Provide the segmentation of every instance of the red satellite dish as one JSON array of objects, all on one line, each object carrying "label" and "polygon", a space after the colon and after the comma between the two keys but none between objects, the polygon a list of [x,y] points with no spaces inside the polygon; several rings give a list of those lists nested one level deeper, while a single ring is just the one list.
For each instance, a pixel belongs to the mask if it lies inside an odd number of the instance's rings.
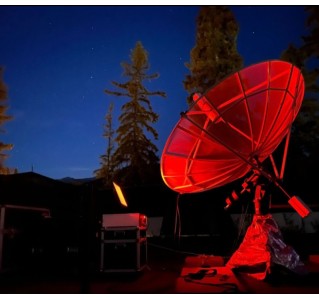
[{"label": "red satellite dish", "polygon": [[290,132],[291,124],[295,120],[303,99],[305,87],[303,76],[298,68],[287,62],[276,60],[272,60],[253,65],[231,75],[203,95],[194,94],[194,103],[187,112],[182,114],[181,118],[171,133],[164,148],[161,159],[161,171],[162,177],[167,186],[178,193],[194,193],[204,191],[224,185],[244,176],[250,169],[259,169],[258,162],[262,162],[271,155],[281,142]]},{"label": "red satellite dish", "polygon": [[[305,85],[301,70],[286,61],[272,60],[253,65],[233,74],[202,95],[195,94],[193,104],[187,112],[182,114],[180,120],[175,127],[169,137],[164,148],[161,160],[161,171],[162,177],[167,186],[180,194],[201,192],[227,184],[244,176],[250,171],[254,173],[242,183],[243,191],[250,191],[249,185],[254,186],[255,194],[254,200],[255,214],[241,245],[225,265],[231,268],[262,266],[261,272],[252,271],[250,275],[262,280],[270,271],[270,267],[273,263],[282,265],[294,271],[302,266],[298,254],[291,248],[287,247],[281,239],[279,228],[268,212],[269,199],[266,195],[266,185],[258,182],[261,175],[277,185],[290,199],[288,203],[304,218],[309,214],[310,210],[297,196],[291,197],[281,186],[278,181],[283,178],[283,171],[285,166],[291,126],[297,115],[303,100]],[[286,138],[280,174],[277,169],[272,154],[281,143]],[[274,175],[262,169],[262,162],[269,157],[272,164]],[[227,208],[233,201],[238,199],[238,194],[233,190],[231,199],[226,198]]]}]

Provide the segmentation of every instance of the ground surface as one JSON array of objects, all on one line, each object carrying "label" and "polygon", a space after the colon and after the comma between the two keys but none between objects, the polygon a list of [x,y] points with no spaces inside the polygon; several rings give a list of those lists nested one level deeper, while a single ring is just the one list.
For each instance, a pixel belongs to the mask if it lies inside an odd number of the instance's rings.
[{"label": "ground surface", "polygon": [[[143,265],[139,272],[100,272],[93,263],[84,264],[80,261],[72,266],[47,267],[43,265],[36,268],[25,268],[10,270],[0,273],[0,294],[78,294],[82,293],[99,294],[172,294],[195,293],[215,293],[280,294],[319,294],[319,259],[317,253],[304,253],[303,258],[307,272],[303,275],[293,273],[283,268],[274,268],[270,276],[265,280],[257,280],[244,273],[234,273],[223,268],[228,258],[217,253],[204,257],[209,265],[203,265],[203,256],[199,251],[201,242],[194,240],[188,245],[169,245],[162,241],[149,239],[147,249],[147,264]],[[205,269],[206,275],[202,278],[197,277],[198,271]],[[317,239],[309,242],[316,244]],[[197,253],[188,251],[196,249]],[[306,251],[311,252],[309,245]],[[190,279],[189,274],[196,277]],[[207,254],[207,250],[202,252]]]}]

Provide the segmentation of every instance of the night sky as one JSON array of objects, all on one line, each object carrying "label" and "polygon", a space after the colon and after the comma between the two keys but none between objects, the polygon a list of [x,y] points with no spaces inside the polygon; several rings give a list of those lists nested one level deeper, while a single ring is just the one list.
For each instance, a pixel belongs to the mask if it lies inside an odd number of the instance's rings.
[{"label": "night sky", "polygon": [[[159,72],[160,78],[147,83],[147,87],[152,91],[160,90],[167,93],[167,98],[155,97],[151,98],[153,110],[160,115],[159,121],[153,126],[159,133],[159,140],[155,142],[159,150],[159,157],[170,133],[179,119],[180,113],[187,108],[186,99],[187,95],[182,82],[188,73],[185,63],[190,60],[190,52],[195,44],[196,18],[200,6],[187,5],[183,6],[130,6],[126,5],[118,6],[75,6],[20,6],[0,5],[0,65],[5,67],[4,80],[8,87],[9,103],[8,114],[14,116],[13,120],[4,124],[5,133],[0,135],[0,140],[7,143],[13,143],[14,147],[5,163],[7,167],[18,168],[19,172],[33,171],[55,179],[66,177],[80,178],[93,177],[93,171],[99,168],[100,158],[107,146],[106,139],[102,137],[106,114],[110,101],[114,102],[114,130],[119,126],[117,120],[121,106],[128,100],[104,94],[104,89],[114,89],[110,81],[124,82],[128,79],[122,76],[121,62],[130,60],[129,56],[137,41],[141,41],[144,47],[149,52],[150,73]],[[290,43],[301,45],[301,36],[306,34],[305,24],[306,14],[302,6],[236,6],[230,6],[240,27],[238,39],[238,52],[243,57],[245,66],[269,59],[278,59],[282,51],[286,49]]]}]

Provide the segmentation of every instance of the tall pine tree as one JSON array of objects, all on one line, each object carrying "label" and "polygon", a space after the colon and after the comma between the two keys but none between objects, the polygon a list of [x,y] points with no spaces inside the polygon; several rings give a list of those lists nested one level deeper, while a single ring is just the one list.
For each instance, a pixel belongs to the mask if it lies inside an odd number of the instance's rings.
[{"label": "tall pine tree", "polygon": [[112,156],[114,152],[114,132],[115,134],[113,127],[113,110],[114,106],[113,102],[111,102],[107,113],[105,117],[106,123],[104,126],[104,130],[103,135],[107,140],[107,146],[106,153],[102,155],[101,154],[100,160],[101,159],[100,165],[101,165],[100,169],[99,169],[94,172],[97,178],[101,178],[103,179],[106,186],[110,186],[112,184],[112,180],[114,175],[114,167],[115,169],[113,158]]},{"label": "tall pine tree", "polygon": [[[7,87],[4,82],[3,79],[3,69],[4,68],[0,67],[0,133],[4,133],[4,129],[2,128],[3,124],[12,119],[12,117],[7,115],[6,112],[8,108],[7,102],[8,98]],[[10,173],[10,169],[6,167],[5,166],[4,161],[5,163],[5,159],[9,156],[5,153],[12,149],[13,145],[11,144],[7,144],[1,141],[0,142],[0,174],[6,174]]]},{"label": "tall pine tree", "polygon": [[197,19],[196,43],[190,54],[190,62],[185,65],[189,69],[190,73],[184,81],[184,88],[188,91],[189,95],[187,100],[188,104],[192,104],[192,96],[195,92],[202,94],[227,76],[241,68],[243,64],[243,60],[237,51],[237,36],[239,31],[239,27],[232,12],[226,6],[205,6],[200,9]]},{"label": "tall pine tree", "polygon": [[306,24],[309,31],[307,36],[302,37],[302,45],[298,47],[292,44],[282,53],[281,59],[288,61],[300,68],[304,77],[306,87],[304,100],[300,111],[293,125],[292,146],[293,147],[295,156],[313,157],[314,160],[317,156],[317,150],[319,146],[319,98],[318,94],[319,90],[319,8],[315,6],[308,6],[304,9],[309,13]]},{"label": "tall pine tree", "polygon": [[319,7],[315,6],[306,6],[305,9],[308,15],[305,25],[308,31],[307,35],[302,37],[302,43],[299,47],[292,44],[282,53],[281,59],[288,61],[300,68],[305,80],[305,96],[300,110],[292,126],[292,131],[287,162],[286,178],[291,186],[295,189],[300,187],[303,197],[307,199],[308,203],[312,201],[317,201],[315,196],[317,193],[317,177],[312,175],[319,167],[319,159],[318,155],[319,143],[319,66]]},{"label": "tall pine tree", "polygon": [[129,98],[128,102],[122,105],[119,118],[120,124],[116,132],[117,136],[115,140],[118,146],[112,156],[115,168],[115,172],[114,179],[118,182],[128,185],[139,185],[152,182],[156,180],[160,177],[159,166],[159,157],[156,155],[158,150],[152,139],[158,140],[158,132],[151,126],[158,121],[159,116],[153,111],[150,100],[150,96],[157,96],[166,97],[165,92],[157,91],[153,92],[148,90],[143,83],[144,81],[158,78],[159,73],[148,74],[150,67],[147,52],[139,40],[132,51],[131,49],[130,62],[123,62],[121,65],[124,71],[123,75],[129,79],[123,83],[113,81],[112,84],[118,89],[114,91],[106,89],[105,93],[111,95]]}]

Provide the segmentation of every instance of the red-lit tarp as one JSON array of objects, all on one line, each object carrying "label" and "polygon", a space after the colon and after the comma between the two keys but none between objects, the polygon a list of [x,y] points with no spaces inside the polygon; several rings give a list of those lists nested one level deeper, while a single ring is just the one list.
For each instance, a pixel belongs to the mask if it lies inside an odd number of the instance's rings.
[{"label": "red-lit tarp", "polygon": [[253,65],[233,74],[211,89],[203,95],[194,95],[194,103],[190,108],[181,118],[168,138],[161,157],[161,171],[162,177],[167,186],[178,193],[195,193],[222,186],[244,176],[251,168],[256,157],[261,163],[274,151],[288,132],[300,108],[304,94],[304,80],[300,70],[290,63],[276,60],[272,60]]},{"label": "red-lit tarp", "polygon": [[278,226],[270,214],[264,215],[255,215],[251,224],[248,228],[245,236],[240,246],[227,262],[227,266],[233,269],[243,270],[246,273],[252,277],[262,280],[266,278],[271,272],[271,268],[276,264],[287,268],[296,273],[305,272],[304,265],[301,261],[299,256],[292,247],[284,243],[282,235]]}]

